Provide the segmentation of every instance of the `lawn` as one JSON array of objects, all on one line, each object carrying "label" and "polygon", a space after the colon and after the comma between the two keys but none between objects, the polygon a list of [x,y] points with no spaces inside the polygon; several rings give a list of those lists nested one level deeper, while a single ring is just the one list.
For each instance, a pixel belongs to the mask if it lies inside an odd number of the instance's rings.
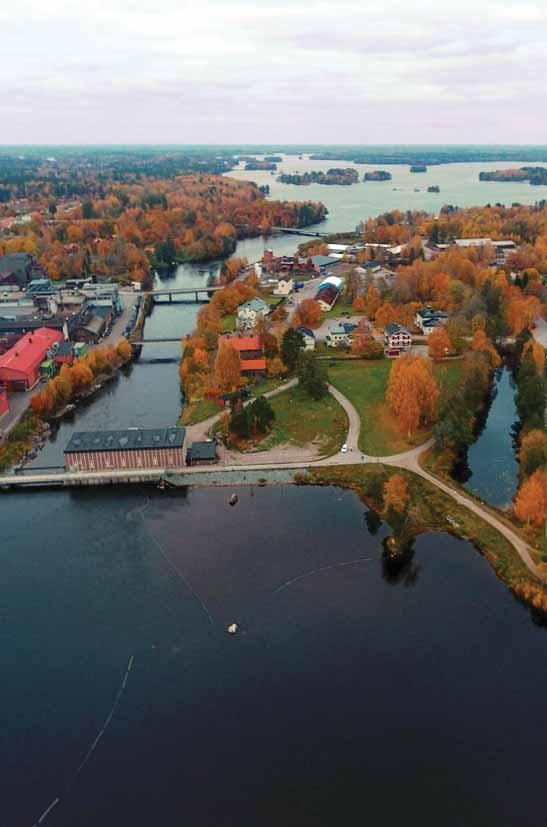
[{"label": "lawn", "polygon": [[366,316],[366,311],[361,311],[355,310],[351,304],[349,305],[338,301],[330,311],[324,311],[322,314],[322,321],[341,318],[345,314],[351,317],[356,316]]},{"label": "lawn", "polygon": [[[329,380],[338,389],[354,404],[361,418],[361,428],[359,446],[364,453],[373,456],[385,456],[405,451],[427,440],[430,434],[429,430],[421,429],[414,436],[410,443],[401,432],[395,416],[390,412],[384,400],[392,361],[387,359],[381,360],[362,361],[351,360],[336,363],[336,366],[329,369]],[[462,365],[461,361],[452,361],[434,366],[435,375],[443,394],[456,384],[461,373]]]},{"label": "lawn", "polygon": [[180,423],[184,426],[193,425],[221,412],[222,408],[213,400],[207,399],[197,401],[187,404],[184,406],[180,419]]},{"label": "lawn", "polygon": [[227,314],[221,318],[222,332],[231,332],[235,330],[236,322],[236,313],[232,314]]},{"label": "lawn", "polygon": [[288,443],[299,446],[304,446],[314,443],[319,446],[322,455],[327,456],[339,451],[346,438],[348,425],[345,412],[335,399],[329,394],[319,401],[312,400],[303,390],[296,386],[269,399],[276,417],[272,432],[260,445],[260,450],[267,450],[275,446]]}]

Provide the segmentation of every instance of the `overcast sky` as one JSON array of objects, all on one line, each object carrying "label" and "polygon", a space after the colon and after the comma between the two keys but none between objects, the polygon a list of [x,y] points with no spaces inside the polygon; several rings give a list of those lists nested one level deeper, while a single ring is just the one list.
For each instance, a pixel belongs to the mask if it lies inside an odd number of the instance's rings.
[{"label": "overcast sky", "polygon": [[547,0],[460,0],[448,3],[436,0],[352,0],[336,3],[290,0],[58,0],[19,0],[0,3],[0,143],[547,143]]}]

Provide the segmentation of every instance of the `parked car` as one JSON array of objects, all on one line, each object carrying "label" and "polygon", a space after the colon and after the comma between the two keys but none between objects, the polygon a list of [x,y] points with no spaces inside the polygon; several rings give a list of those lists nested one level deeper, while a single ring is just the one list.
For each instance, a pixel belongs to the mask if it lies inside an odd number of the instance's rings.
[{"label": "parked car", "polygon": [[345,453],[348,451],[348,447],[346,443],[344,443],[341,448],[341,453]]}]

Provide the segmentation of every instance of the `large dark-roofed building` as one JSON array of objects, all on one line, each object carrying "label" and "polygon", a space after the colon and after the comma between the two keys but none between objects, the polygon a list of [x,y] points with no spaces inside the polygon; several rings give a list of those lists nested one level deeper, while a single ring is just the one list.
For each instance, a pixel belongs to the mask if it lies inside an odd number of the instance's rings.
[{"label": "large dark-roofed building", "polygon": [[71,471],[93,472],[98,471],[179,468],[184,468],[186,455],[185,440],[186,430],[180,426],[160,429],[148,429],[130,428],[125,430],[107,431],[74,432],[64,452],[66,470]]}]

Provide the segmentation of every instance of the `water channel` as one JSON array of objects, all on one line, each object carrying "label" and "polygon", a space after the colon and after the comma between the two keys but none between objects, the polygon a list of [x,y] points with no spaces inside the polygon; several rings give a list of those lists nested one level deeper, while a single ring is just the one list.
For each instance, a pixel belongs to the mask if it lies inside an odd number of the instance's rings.
[{"label": "water channel", "polygon": [[[282,487],[239,490],[239,506],[230,509],[226,490],[194,490],[172,494],[138,488],[14,493],[0,496],[0,603],[2,823],[14,827],[31,825],[52,806],[42,823],[50,827],[144,825],[328,827],[356,822],[484,827],[502,824],[537,825],[542,811],[546,675],[543,658],[547,638],[469,544],[441,534],[420,537],[411,565],[396,581],[386,575],[380,561],[385,528],[372,535],[364,518],[366,510],[351,491]],[[102,396],[64,422],[40,456],[41,464],[55,464],[73,429],[162,425],[176,421],[180,410],[177,365],[141,362],[104,389]],[[157,305],[146,325],[146,335],[183,335],[193,327],[196,305]],[[190,265],[178,269],[176,284],[206,284],[209,275]],[[149,345],[142,356],[179,356],[179,345]],[[238,252],[259,259],[262,240],[243,241]],[[298,238],[276,238],[277,250],[293,250]],[[235,620],[241,631],[232,639],[224,630]]]}]

